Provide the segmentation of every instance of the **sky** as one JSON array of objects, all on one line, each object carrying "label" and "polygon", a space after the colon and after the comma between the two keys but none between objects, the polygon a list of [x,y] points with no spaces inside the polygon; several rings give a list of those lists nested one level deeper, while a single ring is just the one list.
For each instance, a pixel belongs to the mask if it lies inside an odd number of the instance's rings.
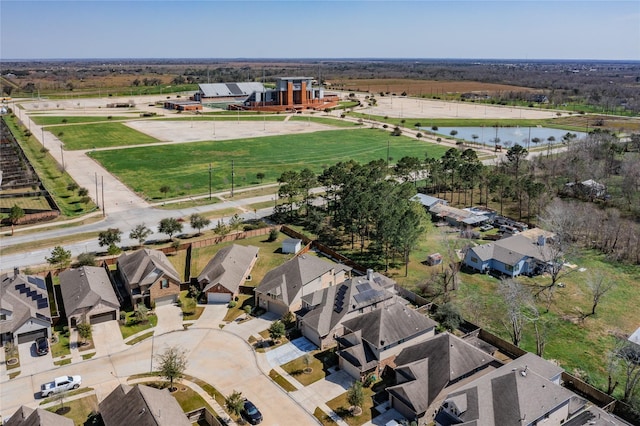
[{"label": "sky", "polygon": [[567,0],[533,1],[508,0],[498,1],[395,1],[347,0],[321,1],[309,0],[287,1],[160,1],[116,1],[0,0],[0,59],[169,58],[301,58],[414,58],[614,60],[640,60],[640,1],[589,1]]}]

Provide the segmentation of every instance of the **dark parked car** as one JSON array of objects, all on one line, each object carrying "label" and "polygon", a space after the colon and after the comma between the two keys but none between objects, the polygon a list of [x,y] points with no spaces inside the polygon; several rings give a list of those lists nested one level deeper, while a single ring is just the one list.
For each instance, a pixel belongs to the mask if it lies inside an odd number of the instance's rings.
[{"label": "dark parked car", "polygon": [[39,337],[35,340],[36,349],[36,353],[40,356],[45,355],[49,352],[49,348],[48,339],[45,337]]},{"label": "dark parked car", "polygon": [[242,417],[252,425],[256,425],[260,423],[263,419],[262,414],[251,401],[245,399],[244,403],[244,407],[242,411]]}]

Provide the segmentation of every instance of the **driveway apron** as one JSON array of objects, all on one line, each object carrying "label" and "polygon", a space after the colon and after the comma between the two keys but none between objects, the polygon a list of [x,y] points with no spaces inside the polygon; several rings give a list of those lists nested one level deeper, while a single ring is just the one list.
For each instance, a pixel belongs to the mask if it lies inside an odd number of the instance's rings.
[{"label": "driveway apron", "polygon": [[27,343],[22,343],[18,345],[18,351],[20,359],[20,367],[21,375],[27,376],[28,375],[32,375],[44,371],[52,369],[54,367],[51,352],[47,353],[46,355],[40,356],[37,355],[34,342],[29,342]]},{"label": "driveway apron", "polygon": [[124,344],[118,321],[112,320],[97,324],[92,325],[92,336],[97,356],[109,355],[126,349],[130,346]]},{"label": "driveway apron", "polygon": [[156,312],[158,322],[155,328],[155,335],[167,333],[173,331],[183,330],[184,328],[182,322],[182,312],[181,308],[175,305],[167,305],[163,306],[159,306],[155,308],[155,314]]}]

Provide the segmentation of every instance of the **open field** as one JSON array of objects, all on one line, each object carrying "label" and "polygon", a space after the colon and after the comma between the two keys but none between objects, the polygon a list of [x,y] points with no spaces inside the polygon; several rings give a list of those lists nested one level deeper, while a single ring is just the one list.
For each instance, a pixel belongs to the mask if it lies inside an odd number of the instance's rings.
[{"label": "open field", "polygon": [[[389,148],[389,156],[396,160],[404,156],[424,157],[427,152],[432,156],[441,157],[448,147],[404,137],[390,137],[388,132],[378,129],[355,129],[350,131],[332,130],[312,133],[232,140],[153,146],[126,149],[126,156],[121,150],[96,151],[89,154],[136,192],[143,193],[150,198],[161,198],[160,187],[167,184],[174,191],[182,192],[186,195],[208,192],[208,167],[212,165],[212,186],[215,191],[231,187],[231,161],[234,161],[234,180],[237,187],[257,184],[256,173],[265,173],[264,182],[274,182],[285,170],[300,170],[307,167],[317,172],[340,161],[354,159],[362,163],[385,158]],[[178,124],[189,126],[189,123],[171,123]],[[167,196],[174,196],[171,191]]]},{"label": "open field", "polygon": [[138,132],[122,123],[96,123],[89,125],[79,125],[65,126],[64,128],[56,127],[45,127],[45,131],[50,131],[55,134],[64,143],[66,150],[72,150],[89,149],[99,147],[113,147],[125,145],[132,145],[149,144],[159,142],[159,140],[140,132]]}]

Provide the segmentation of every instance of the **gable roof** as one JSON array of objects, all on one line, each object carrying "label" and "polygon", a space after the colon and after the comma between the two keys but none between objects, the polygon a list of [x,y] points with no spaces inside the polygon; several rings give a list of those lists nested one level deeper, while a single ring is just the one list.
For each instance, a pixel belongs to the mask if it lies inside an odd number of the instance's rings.
[{"label": "gable roof", "polygon": [[102,267],[84,266],[77,269],[69,269],[59,274],[61,291],[66,314],[71,314],[78,309],[87,308],[91,308],[102,301],[103,302],[114,307],[118,307],[119,303],[106,270]]},{"label": "gable roof", "polygon": [[166,389],[162,390],[143,385],[130,386],[123,384],[113,390],[99,405],[99,410],[106,426],[134,425],[139,426],[190,426],[191,424],[174,397]]},{"label": "gable roof", "polygon": [[407,348],[400,352],[395,360],[397,366],[396,373],[406,378],[407,382],[386,389],[391,393],[399,397],[418,414],[425,412],[440,393],[449,385],[479,369],[485,368],[492,364],[497,364],[498,360],[461,339],[448,333],[442,333],[432,338]]},{"label": "gable roof", "polygon": [[360,331],[362,340],[368,342],[372,347],[380,349],[385,346],[408,339],[417,334],[421,334],[425,331],[434,328],[437,324],[435,321],[400,303],[395,303],[391,304],[386,304],[383,308],[374,310],[346,321],[342,325],[351,332]]},{"label": "gable roof", "polygon": [[211,259],[197,278],[198,282],[206,284],[203,291],[207,291],[210,288],[218,284],[222,286],[233,293],[237,292],[242,281],[246,278],[245,274],[258,254],[259,248],[252,246],[245,246],[234,244],[223,248],[218,251],[215,256]]},{"label": "gable roof", "polygon": [[488,244],[485,244],[470,248],[471,252],[475,253],[478,258],[483,261],[494,259],[508,265],[514,265],[525,257],[533,258],[540,261],[545,262],[550,261],[553,257],[547,244],[543,245],[538,245],[538,243],[525,235],[517,234],[506,238],[504,238]]},{"label": "gable roof", "polygon": [[304,303],[313,308],[301,318],[301,322],[317,332],[321,336],[326,336],[341,322],[345,315],[363,308],[377,305],[395,297],[392,293],[386,290],[374,281],[368,280],[364,277],[355,277],[340,284],[323,289],[302,297]]},{"label": "gable roof", "polygon": [[41,408],[33,409],[23,405],[3,424],[6,426],[73,426],[74,424],[73,420],[46,410]]},{"label": "gable roof", "polygon": [[420,203],[425,207],[430,208],[437,204],[441,204],[448,205],[448,202],[445,200],[424,194],[418,193],[410,199],[416,201]]},{"label": "gable roof", "polygon": [[13,333],[17,330],[27,321],[32,318],[36,318],[51,323],[51,315],[46,287],[43,279],[39,277],[13,273],[0,274],[0,309],[11,312],[11,317],[6,320],[0,321],[0,334],[7,333]]},{"label": "gable roof", "polygon": [[130,284],[134,286],[145,285],[149,285],[156,281],[160,275],[164,274],[176,281],[181,282],[180,276],[163,252],[156,250],[143,249],[130,253],[124,253],[119,257],[117,262],[119,270],[126,276]]},{"label": "gable roof", "polygon": [[265,88],[263,84],[258,82],[237,82],[235,83],[213,83],[199,84],[200,91],[202,92],[204,97],[246,97],[250,95],[254,92],[264,92]]},{"label": "gable roof", "polygon": [[449,395],[446,400],[455,402],[458,407],[465,406],[467,410],[458,415],[464,424],[474,421],[483,425],[528,425],[560,406],[564,404],[571,404],[571,411],[583,406],[586,402],[570,391],[554,383],[533,368],[542,368],[544,375],[550,375],[556,370],[553,365],[545,366],[548,362],[533,354],[529,355],[524,361],[529,363],[523,368],[519,363],[514,365],[515,361],[501,367],[463,386],[457,391]]},{"label": "gable roof", "polygon": [[331,262],[315,256],[304,255],[295,257],[281,265],[269,271],[255,290],[255,293],[259,293],[269,295],[274,298],[281,301],[289,306],[303,290],[304,286],[331,271],[343,270],[348,271],[352,269],[348,266]]}]

